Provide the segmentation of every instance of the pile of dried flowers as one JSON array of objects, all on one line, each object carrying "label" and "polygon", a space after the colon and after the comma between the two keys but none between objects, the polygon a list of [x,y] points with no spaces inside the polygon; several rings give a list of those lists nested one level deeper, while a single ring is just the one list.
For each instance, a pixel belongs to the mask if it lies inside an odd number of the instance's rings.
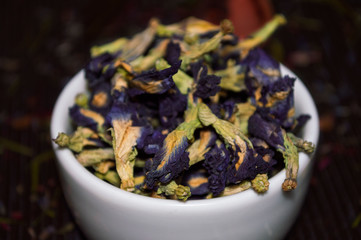
[{"label": "pile of dried flowers", "polygon": [[92,58],[84,69],[89,92],[77,94],[74,106],[68,110],[76,131],[70,134],[60,133],[55,141],[61,147],[66,147],[73,151],[78,161],[100,178],[124,190],[153,197],[186,200],[191,196],[195,198],[209,198],[233,194],[251,188],[260,193],[267,191],[269,185],[268,177],[276,164],[285,162],[286,178],[282,186],[286,192],[297,187],[298,151],[313,152],[314,145],[294,135],[309,119],[308,115],[295,116],[293,89],[295,79],[288,76],[281,76],[279,63],[266,54],[259,46],[281,25],[287,22],[283,16],[277,14],[264,27],[247,38],[239,39],[233,32],[232,22],[225,20],[218,26],[197,18],[189,18],[171,25],[163,25],[153,18],[146,29],[130,38],[120,38],[108,44],[92,47],[91,52]]}]

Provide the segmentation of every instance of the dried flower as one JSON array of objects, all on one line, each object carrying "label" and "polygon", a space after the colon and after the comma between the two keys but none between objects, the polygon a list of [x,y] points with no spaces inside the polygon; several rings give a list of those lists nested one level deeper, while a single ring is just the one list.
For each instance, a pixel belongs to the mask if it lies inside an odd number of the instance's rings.
[{"label": "dried flower", "polygon": [[97,164],[103,161],[108,160],[114,159],[114,152],[112,148],[97,148],[99,149],[94,149],[84,150],[75,156],[80,164],[86,167],[89,166],[93,166],[91,165]]},{"label": "dried flower", "polygon": [[184,186],[188,186],[189,187],[191,192],[191,196],[201,196],[205,195],[209,192],[208,183],[208,179],[206,171],[202,168],[194,168],[187,171],[184,175],[183,173],[182,183]]},{"label": "dried flower", "polygon": [[189,187],[181,185],[176,184],[176,182],[175,181],[171,181],[171,182],[165,185],[162,185],[162,184],[158,187],[157,194],[164,194],[167,196],[173,196],[180,200],[186,201],[191,195],[191,193]]},{"label": "dried flower", "polygon": [[267,191],[269,187],[268,177],[267,174],[257,174],[257,176],[251,181],[252,187],[255,191],[259,193],[263,193]]},{"label": "dried flower", "polygon": [[134,191],[134,182],[133,171],[135,156],[137,155],[137,151],[135,147],[137,140],[141,135],[144,128],[140,127],[133,127],[131,118],[130,120],[130,115],[123,112],[114,110],[114,111],[109,113],[107,117],[111,120],[112,127],[111,132],[113,140],[113,146],[116,163],[116,168],[120,178],[121,178],[121,188],[130,191]]},{"label": "dried flower", "polygon": [[209,175],[208,179],[209,189],[213,196],[217,196],[223,191],[226,186],[227,182],[227,169],[229,165],[230,161],[230,153],[226,148],[224,144],[218,141],[209,152],[205,154],[205,158],[204,167],[206,168]]}]

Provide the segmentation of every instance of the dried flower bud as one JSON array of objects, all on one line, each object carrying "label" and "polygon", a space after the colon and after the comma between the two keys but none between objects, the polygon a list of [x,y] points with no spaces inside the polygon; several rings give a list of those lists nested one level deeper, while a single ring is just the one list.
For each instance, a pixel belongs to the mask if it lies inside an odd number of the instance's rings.
[{"label": "dried flower bud", "polygon": [[284,191],[289,191],[293,190],[297,187],[297,183],[296,179],[287,179],[289,178],[285,179],[282,185],[283,192]]},{"label": "dried flower bud", "polygon": [[88,108],[88,98],[87,94],[83,93],[80,93],[76,95],[75,100],[75,104],[79,106],[79,107]]},{"label": "dried flower bud", "polygon": [[158,195],[163,194],[166,196],[173,196],[180,200],[186,201],[191,195],[190,188],[186,186],[180,185],[178,185],[175,181],[171,181],[171,182],[165,185],[160,185],[158,188],[157,193]]},{"label": "dried flower bud", "polygon": [[[82,151],[85,146],[93,146],[100,147],[102,146],[100,142],[96,141],[98,138],[97,134],[95,132],[88,128],[78,127],[76,131],[71,135],[70,136],[64,133],[59,133],[57,137],[54,141],[61,147],[67,147],[73,151],[78,153]],[[90,138],[93,137],[93,139]]]},{"label": "dried flower bud", "polygon": [[313,153],[315,149],[315,145],[311,142],[309,142],[303,139],[299,138],[293,134],[291,133],[287,133],[290,138],[295,146],[297,147],[299,151],[302,151],[309,154]]},{"label": "dried flower bud", "polygon": [[252,187],[255,191],[259,193],[263,193],[267,191],[269,187],[269,183],[267,174],[259,174],[250,182],[252,183]]},{"label": "dried flower bud", "polygon": [[299,165],[299,157],[297,148],[289,137],[287,133],[283,130],[284,144],[285,149],[283,150],[278,150],[283,154],[285,165],[286,174],[286,178],[282,186],[282,190],[289,191],[295,189],[297,186],[297,181],[296,181],[298,173]]}]

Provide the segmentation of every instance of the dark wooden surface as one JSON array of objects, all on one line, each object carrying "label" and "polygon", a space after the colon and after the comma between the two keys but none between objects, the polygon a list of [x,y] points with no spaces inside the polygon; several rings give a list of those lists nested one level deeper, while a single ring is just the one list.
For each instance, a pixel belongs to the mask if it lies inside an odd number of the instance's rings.
[{"label": "dark wooden surface", "polygon": [[[192,15],[216,22],[227,16],[227,9],[222,1],[188,0],[158,1],[87,1],[86,5],[81,1],[14,1],[2,2],[0,9],[0,99],[0,239],[85,239],[75,222],[63,196],[50,143],[49,124],[52,109],[57,96],[68,81],[89,59],[88,49],[94,44],[104,42],[122,35],[130,35],[145,27],[150,17],[157,16],[166,23],[177,21],[187,16]],[[323,1],[299,0],[295,1],[273,1],[274,12],[286,14],[289,24],[278,31],[265,45],[268,52],[291,69],[303,80],[315,99],[320,115],[321,134],[311,184],[301,211],[286,239],[361,239],[361,162],[360,151],[361,121],[360,92],[361,70],[360,59],[361,19],[361,5],[359,1]]]}]

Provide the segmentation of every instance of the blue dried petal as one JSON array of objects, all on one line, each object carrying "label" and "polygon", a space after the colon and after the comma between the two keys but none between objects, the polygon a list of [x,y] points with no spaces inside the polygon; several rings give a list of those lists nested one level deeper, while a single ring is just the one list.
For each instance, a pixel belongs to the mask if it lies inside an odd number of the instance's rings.
[{"label": "blue dried petal", "polygon": [[108,80],[115,74],[116,70],[115,68],[111,67],[109,67],[103,74],[103,70],[105,66],[109,64],[114,60],[114,56],[108,53],[104,53],[94,58],[92,58],[90,62],[86,65],[84,69],[85,71],[85,78],[87,79],[88,85],[92,90],[95,87],[99,84]]},{"label": "blue dried petal", "polygon": [[253,149],[248,147],[245,153],[241,153],[241,152],[237,145],[235,152],[231,148],[231,163],[230,167],[227,172],[227,180],[231,183],[238,183],[242,181],[247,179],[251,180],[255,178],[259,174],[268,173],[272,168],[276,161],[270,161],[268,162],[264,160],[262,155],[258,153]]},{"label": "blue dried petal", "polygon": [[262,84],[260,85],[266,86],[276,81],[281,77],[280,72],[280,64],[266,53],[265,51],[260,48],[255,48],[250,51],[245,59],[240,63],[247,66],[249,72]]},{"label": "blue dried petal", "polygon": [[268,162],[272,165],[276,164],[276,160],[273,158],[275,154],[275,152],[273,148],[269,148],[269,146],[264,140],[257,138],[253,138],[251,139],[250,139],[256,152],[261,155],[264,161]]},{"label": "blue dried petal", "polygon": [[182,185],[187,186],[190,188],[191,194],[193,196],[200,196],[208,194],[209,190],[208,185],[208,179],[207,172],[203,169],[201,169],[197,168],[193,169],[192,168],[184,174],[182,180]]},{"label": "blue dried petal", "polygon": [[177,88],[173,88],[171,93],[164,94],[160,97],[159,102],[159,109],[158,111],[159,115],[159,119],[162,126],[168,129],[174,129],[181,123],[177,120],[183,117],[184,111],[186,110],[187,106],[187,96],[180,93],[180,92]]},{"label": "blue dried petal", "polygon": [[165,57],[166,60],[171,66],[176,65],[178,64],[180,56],[180,51],[181,53],[180,47],[178,43],[174,43],[173,41],[170,41],[167,46]]},{"label": "blue dried petal", "polygon": [[284,141],[281,128],[279,124],[273,120],[269,118],[264,119],[260,114],[256,112],[249,118],[248,123],[248,130],[249,134],[255,137],[259,138],[263,140],[269,145],[277,149],[279,148],[283,148],[284,144]]},{"label": "blue dried petal", "polygon": [[270,95],[283,92],[288,92],[288,94],[286,98],[282,100],[276,101],[273,105],[269,107],[270,115],[280,123],[283,127],[288,128],[293,124],[293,117],[291,113],[290,115],[290,111],[293,111],[294,105],[294,92],[293,88],[295,80],[295,78],[292,78],[288,76],[284,76],[286,77],[281,78],[271,86],[269,94]]},{"label": "blue dried petal", "polygon": [[152,135],[153,131],[154,130],[150,127],[143,127],[143,130],[140,136],[137,140],[137,146],[136,144],[137,149],[143,149],[146,143],[146,139],[150,136]]},{"label": "blue dried petal", "polygon": [[279,78],[278,81],[277,81],[270,85],[269,94],[273,94],[279,92],[291,91],[293,89],[294,83],[296,79],[287,75],[286,76]]},{"label": "blue dried petal", "polygon": [[166,136],[167,135],[163,135],[161,131],[157,130],[156,130],[150,135],[149,135],[145,138],[144,143],[143,149],[145,153],[150,154],[154,154],[160,150],[163,142]]},{"label": "blue dried petal", "polygon": [[124,103],[129,101],[128,95],[127,91],[129,90],[127,89],[122,90],[124,91],[120,91],[116,89],[113,89],[111,93],[113,101],[115,104],[120,103]]},{"label": "blue dried petal", "polygon": [[216,93],[220,91],[220,86],[218,86],[221,78],[215,75],[207,75],[206,77],[200,78],[197,84],[195,94],[194,92],[194,96],[204,99],[208,98],[208,97],[216,95]]},{"label": "blue dried petal", "polygon": [[112,97],[110,92],[111,90],[110,84],[104,82],[99,84],[98,84],[91,93],[88,104],[90,109],[91,109],[104,115],[110,110],[111,105],[112,101]]},{"label": "blue dried petal", "polygon": [[214,75],[207,75],[208,71],[208,70],[207,66],[203,65],[201,61],[196,62],[198,63],[192,64],[191,63],[191,68],[196,85],[196,91],[194,92],[194,96],[197,97],[204,99],[209,98],[207,97],[213,96],[222,89],[217,85],[219,85],[221,77]]},{"label": "blue dried petal", "polygon": [[222,104],[222,108],[224,109],[224,119],[228,120],[233,114],[235,106],[235,102],[233,100],[229,100],[227,101]]},{"label": "blue dried petal", "polygon": [[230,162],[230,153],[226,148],[223,143],[219,146],[215,145],[210,151],[205,154],[204,166],[207,170],[209,175],[208,179],[210,192],[215,196],[219,195],[224,189],[227,183],[227,169]]},{"label": "blue dried petal", "polygon": [[157,71],[153,69],[140,74],[134,77],[130,84],[132,88],[136,88],[138,90],[133,90],[129,89],[128,93],[131,97],[145,93],[154,94],[163,94],[175,85],[172,76],[177,73],[179,68],[181,64],[181,61],[179,61],[170,67],[160,71]]},{"label": "blue dried petal", "polygon": [[113,105],[111,109],[106,116],[106,120],[107,124],[112,126],[114,120],[129,121],[131,120],[131,113],[128,106],[124,104],[120,105]]},{"label": "blue dried petal", "polygon": [[307,114],[303,114],[301,115],[296,118],[295,124],[296,125],[292,126],[292,132],[296,133],[302,129],[307,122],[311,117],[311,116]]},{"label": "blue dried petal", "polygon": [[74,107],[69,108],[69,114],[74,123],[78,126],[88,127],[89,128],[95,131],[98,131],[98,128],[103,126],[103,125],[105,121],[103,117],[99,114],[91,110],[80,107],[77,105],[72,106]]},{"label": "blue dried petal", "polygon": [[158,181],[162,183],[166,183],[179,176],[181,172],[189,167],[189,159],[188,155],[189,153],[185,151],[188,146],[188,140],[186,135],[175,141],[176,142],[172,141],[168,138],[165,139],[163,143],[162,148],[158,151],[153,159],[151,170],[146,174],[145,184],[148,189],[153,189]]}]

